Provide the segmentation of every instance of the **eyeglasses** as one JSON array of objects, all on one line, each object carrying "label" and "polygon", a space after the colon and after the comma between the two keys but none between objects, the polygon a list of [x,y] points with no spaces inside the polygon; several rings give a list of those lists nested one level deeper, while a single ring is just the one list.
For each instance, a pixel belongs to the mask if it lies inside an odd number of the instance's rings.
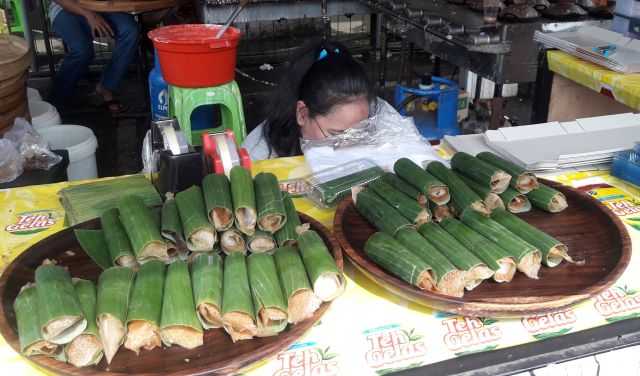
[{"label": "eyeglasses", "polygon": [[316,126],[320,131],[324,138],[334,137],[343,135],[351,129],[359,129],[364,128],[371,124],[372,118],[377,114],[378,106],[378,101],[374,100],[369,107],[369,117],[350,127],[339,131],[335,130],[325,130],[315,118],[311,119],[316,125]]}]

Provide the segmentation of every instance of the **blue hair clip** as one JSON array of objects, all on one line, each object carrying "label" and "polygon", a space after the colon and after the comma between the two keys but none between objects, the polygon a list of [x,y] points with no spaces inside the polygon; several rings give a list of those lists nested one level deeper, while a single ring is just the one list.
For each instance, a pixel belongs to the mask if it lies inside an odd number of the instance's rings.
[{"label": "blue hair clip", "polygon": [[[329,54],[327,50],[328,49],[323,48],[320,52],[318,56],[317,61],[319,61],[324,59],[329,56],[327,55]],[[334,51],[334,53],[338,54],[340,53],[340,49],[339,48],[335,48]]]},{"label": "blue hair clip", "polygon": [[327,57],[328,55],[328,54],[327,50],[323,48],[320,52],[318,57],[317,60],[318,61],[319,61]]}]

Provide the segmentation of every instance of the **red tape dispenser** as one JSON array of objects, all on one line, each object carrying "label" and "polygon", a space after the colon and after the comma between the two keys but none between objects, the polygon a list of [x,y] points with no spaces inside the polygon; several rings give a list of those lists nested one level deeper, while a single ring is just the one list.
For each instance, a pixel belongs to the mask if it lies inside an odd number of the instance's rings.
[{"label": "red tape dispenser", "polygon": [[251,160],[247,150],[238,146],[235,136],[232,130],[228,129],[223,132],[207,133],[202,134],[203,155],[207,172],[213,172],[217,174],[225,174],[229,178],[230,171],[233,166],[239,165],[249,170],[251,169]]}]

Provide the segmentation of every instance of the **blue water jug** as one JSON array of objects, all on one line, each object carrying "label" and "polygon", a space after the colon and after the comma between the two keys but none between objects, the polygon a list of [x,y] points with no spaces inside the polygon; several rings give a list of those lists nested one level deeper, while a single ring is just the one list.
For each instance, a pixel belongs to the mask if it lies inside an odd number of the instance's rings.
[{"label": "blue water jug", "polygon": [[169,101],[167,84],[162,75],[157,52],[154,55],[154,66],[149,75],[149,82],[150,98],[152,118],[154,121],[168,119],[169,117]]}]

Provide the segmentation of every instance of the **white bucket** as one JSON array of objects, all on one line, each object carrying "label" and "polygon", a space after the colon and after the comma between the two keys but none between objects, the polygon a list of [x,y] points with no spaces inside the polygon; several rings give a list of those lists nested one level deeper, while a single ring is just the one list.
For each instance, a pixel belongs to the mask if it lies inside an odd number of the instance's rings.
[{"label": "white bucket", "polygon": [[60,125],[37,130],[49,144],[51,149],[67,149],[69,156],[69,165],[67,170],[68,180],[77,180],[97,178],[97,168],[95,154],[98,145],[97,140],[91,129],[82,126],[74,125]]},{"label": "white bucket", "polygon": [[52,105],[44,101],[34,100],[29,99],[29,109],[32,119],[32,124],[36,130],[38,130],[49,127],[61,124],[61,119],[59,114],[56,108]]},{"label": "white bucket", "polygon": [[29,101],[42,101],[42,98],[40,92],[36,89],[29,87],[27,87],[27,96]]}]

